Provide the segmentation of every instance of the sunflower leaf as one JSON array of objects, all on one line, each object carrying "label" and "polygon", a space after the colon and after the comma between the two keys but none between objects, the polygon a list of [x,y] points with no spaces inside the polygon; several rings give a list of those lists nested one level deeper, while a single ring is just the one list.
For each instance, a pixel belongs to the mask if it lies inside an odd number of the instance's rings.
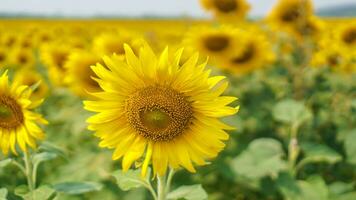
[{"label": "sunflower leaf", "polygon": [[312,113],[307,109],[303,103],[290,99],[286,99],[288,100],[283,100],[277,103],[273,109],[273,117],[278,121],[279,121],[286,123],[290,123],[288,124],[299,122],[297,123],[302,123],[312,117]]},{"label": "sunflower leaf", "polygon": [[32,192],[30,192],[22,196],[24,200],[34,200],[32,199],[39,200],[47,200],[52,199],[54,198],[56,194],[54,189],[48,186],[41,186]]},{"label": "sunflower leaf", "polygon": [[355,130],[351,132],[346,136],[344,144],[347,157],[347,161],[352,164],[356,165],[356,145],[354,143],[356,140],[356,130]]},{"label": "sunflower leaf", "polygon": [[6,188],[0,188],[0,200],[7,200],[7,196],[8,192]]},{"label": "sunflower leaf", "polygon": [[200,184],[196,184],[198,185],[182,186],[174,190],[167,195],[167,199],[172,200],[180,199],[193,200],[204,200],[208,198],[208,196],[206,192]]},{"label": "sunflower leaf", "polygon": [[[138,188],[143,186],[148,183],[141,177],[141,173],[139,169],[133,170],[131,169],[126,172],[124,172],[121,170],[119,170],[113,173],[113,175],[115,178],[119,187],[124,191],[126,191],[130,190],[134,188]],[[146,174],[150,174],[149,172]]]},{"label": "sunflower leaf", "polygon": [[66,182],[62,183],[59,183],[54,185],[53,187],[57,192],[61,192],[69,194],[81,194],[94,191],[99,191],[102,189],[103,185],[99,183],[93,182]]},{"label": "sunflower leaf", "polygon": [[34,165],[38,165],[43,162],[46,161],[54,159],[58,156],[57,155],[56,153],[46,152],[42,152],[40,153],[39,153],[33,156],[33,161]]},{"label": "sunflower leaf", "polygon": [[6,158],[8,159],[1,160],[0,163],[0,168],[5,167],[10,164],[11,164],[12,160],[11,158]]}]

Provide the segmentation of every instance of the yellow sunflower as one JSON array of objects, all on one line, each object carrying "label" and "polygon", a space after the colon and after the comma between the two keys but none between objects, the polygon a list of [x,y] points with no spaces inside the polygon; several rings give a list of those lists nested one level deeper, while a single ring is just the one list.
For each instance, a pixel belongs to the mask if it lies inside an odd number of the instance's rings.
[{"label": "yellow sunflower", "polygon": [[192,48],[192,49],[201,53],[205,56],[209,56],[210,62],[214,64],[218,57],[225,57],[233,51],[234,51],[234,42],[237,38],[236,35],[238,30],[232,27],[228,26],[214,27],[201,26],[197,27],[191,29],[187,34],[183,42],[185,46]]},{"label": "yellow sunflower", "polygon": [[89,95],[88,91],[91,92],[97,92],[101,90],[97,82],[93,80],[96,76],[90,67],[101,61],[100,57],[90,52],[82,50],[77,50],[70,54],[68,60],[65,65],[66,71],[66,76],[65,81],[72,91],[76,94],[83,97],[88,97]]},{"label": "yellow sunflower", "polygon": [[213,14],[213,16],[219,19],[226,20],[235,20],[244,19],[246,16],[250,8],[250,6],[246,0],[201,0],[200,2],[204,9],[205,9]]},{"label": "yellow sunflower", "polygon": [[179,68],[179,63],[182,50],[177,51],[174,59],[170,59],[167,47],[162,53],[158,59],[149,46],[145,44],[141,49],[137,58],[131,48],[124,45],[126,60],[120,59],[116,56],[103,58],[107,68],[99,64],[91,67],[98,77],[97,81],[104,92],[92,93],[99,99],[94,101],[84,101],[85,109],[98,113],[87,120],[89,124],[88,128],[96,132],[96,136],[101,139],[99,146],[105,148],[115,149],[112,158],[116,160],[122,158],[122,167],[124,171],[128,170],[134,161],[143,159],[142,170],[142,176],[146,174],[149,163],[152,162],[153,174],[164,175],[168,167],[175,169],[183,167],[191,172],[195,172],[194,164],[199,165],[207,164],[204,160],[214,158],[225,146],[224,141],[230,137],[225,131],[233,128],[221,122],[219,118],[235,114],[239,110],[228,105],[237,98],[228,96],[220,96],[227,87],[227,82],[221,81],[226,77],[220,76],[209,77],[210,70],[205,70],[205,63],[197,66],[198,54],[194,54]]},{"label": "yellow sunflower", "polygon": [[271,23],[273,25],[279,30],[285,31],[289,33],[295,33],[297,28],[301,30],[305,29],[309,17],[313,15],[313,8],[311,0],[279,0],[278,2],[269,14],[268,19]]},{"label": "yellow sunflower", "polygon": [[55,85],[60,86],[64,85],[64,80],[63,78],[65,73],[65,69],[64,65],[67,60],[70,53],[70,47],[67,46],[62,44],[54,43],[50,43],[45,45],[41,48],[41,59],[43,63],[48,69],[48,73],[51,80]]},{"label": "yellow sunflower", "polygon": [[352,23],[346,23],[337,28],[335,32],[336,32],[336,37],[335,37],[338,42],[347,49],[349,51],[344,53],[353,54],[354,57],[356,57],[356,23],[354,22],[350,22]]},{"label": "yellow sunflower", "polygon": [[31,110],[41,104],[42,100],[36,101],[30,100],[32,90],[27,86],[19,84],[15,82],[11,85],[9,85],[7,71],[0,76],[0,148],[3,154],[7,155],[10,150],[16,155],[17,155],[16,143],[22,151],[27,153],[28,147],[36,148],[36,140],[41,140],[45,136],[38,124],[47,124],[47,122],[41,115],[36,113]]},{"label": "yellow sunflower", "polygon": [[5,47],[0,46],[0,69],[6,67],[6,66],[8,63],[8,52]]},{"label": "yellow sunflower", "polygon": [[14,79],[15,81],[22,85],[24,85],[32,86],[36,85],[36,87],[32,92],[31,100],[38,100],[42,99],[46,97],[48,93],[48,87],[44,80],[44,79],[40,74],[35,71],[31,69],[22,69],[18,71],[16,71]]},{"label": "yellow sunflower", "polygon": [[235,44],[231,44],[236,48],[228,56],[219,58],[218,62],[218,66],[224,68],[237,74],[243,74],[266,66],[275,60],[275,55],[272,48],[272,45],[264,34],[264,33],[258,30],[254,30],[250,29],[252,30],[239,31],[236,36],[239,39],[234,41]]},{"label": "yellow sunflower", "polygon": [[35,64],[35,56],[33,50],[29,48],[25,48],[16,46],[10,53],[9,56],[9,62],[13,65],[18,68],[32,68]]}]

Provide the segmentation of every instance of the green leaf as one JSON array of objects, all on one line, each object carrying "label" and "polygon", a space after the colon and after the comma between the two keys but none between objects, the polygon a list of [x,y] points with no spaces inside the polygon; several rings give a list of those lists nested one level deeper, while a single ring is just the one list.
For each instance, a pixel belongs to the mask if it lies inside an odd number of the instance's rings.
[{"label": "green leaf", "polygon": [[199,183],[198,185],[182,186],[180,187],[171,192],[167,195],[167,199],[171,199],[175,200],[177,199],[196,200],[204,200],[208,198],[208,196],[206,192]]},{"label": "green leaf", "polygon": [[277,187],[283,196],[288,200],[310,200],[308,199],[315,200],[328,200],[328,189],[325,183],[322,178],[318,176],[314,176],[309,178],[305,181],[298,181],[293,179],[290,175],[282,172],[276,181]]},{"label": "green leaf", "polygon": [[[113,173],[113,175],[115,178],[119,187],[124,191],[127,191],[134,188],[138,188],[146,184],[144,179],[141,176],[140,169],[134,170],[131,169],[126,172],[124,172],[121,170],[119,170]],[[149,172],[146,174],[150,174]]]},{"label": "green leaf", "polygon": [[34,165],[38,165],[42,162],[46,161],[51,160],[57,157],[57,154],[48,152],[43,152],[41,153],[35,154],[32,159],[33,159],[33,161]]},{"label": "green leaf", "polygon": [[332,199],[329,200],[355,200],[356,198],[356,192],[350,192],[348,193],[342,194],[332,198]]},{"label": "green leaf", "polygon": [[61,192],[69,194],[81,194],[94,191],[99,191],[103,188],[102,184],[94,182],[65,182],[63,183],[56,184],[52,187],[58,192]]},{"label": "green leaf", "polygon": [[27,194],[23,196],[24,200],[46,200],[53,199],[55,195],[55,190],[48,186],[40,186],[40,187],[33,191],[34,192],[27,193]]},{"label": "green leaf", "polygon": [[43,142],[42,142],[39,148],[39,150],[46,152],[54,153],[64,158],[68,157],[66,155],[66,154],[65,150],[60,147],[59,147],[54,144],[47,141]]},{"label": "green leaf", "polygon": [[354,187],[354,183],[350,182],[352,183],[339,182],[335,182],[329,185],[329,192],[331,196],[331,197],[335,197],[348,192],[352,192]]},{"label": "green leaf", "polygon": [[0,168],[5,167],[10,164],[11,164],[12,160],[11,158],[6,158],[8,159],[1,160],[0,163]]},{"label": "green leaf", "polygon": [[20,185],[16,187],[14,191],[14,192],[17,196],[21,196],[22,197],[26,195],[29,191],[28,186],[26,185]]},{"label": "green leaf", "polygon": [[298,163],[298,169],[309,163],[322,162],[324,162],[332,164],[338,162],[342,160],[342,156],[337,152],[327,146],[321,144],[311,143],[303,143],[302,145],[301,143],[301,148],[306,156]]},{"label": "green leaf", "polygon": [[344,144],[347,157],[347,162],[351,163],[352,164],[356,165],[356,147],[355,143],[356,139],[356,130],[353,130],[346,136]]},{"label": "green leaf", "polygon": [[237,175],[252,179],[259,179],[265,176],[272,175],[277,175],[279,171],[286,169],[286,162],[281,158],[284,154],[282,147],[279,141],[273,139],[265,138],[260,138],[262,139],[257,139],[250,143],[246,150],[244,151],[231,162],[231,166],[233,170]]},{"label": "green leaf", "polygon": [[0,188],[0,200],[7,200],[7,196],[8,192],[6,188]]},{"label": "green leaf", "polygon": [[298,123],[302,123],[312,117],[312,113],[306,108],[302,102],[300,102],[290,99],[289,99],[278,102],[273,109],[273,117],[277,120],[283,122],[292,124],[298,122]]}]

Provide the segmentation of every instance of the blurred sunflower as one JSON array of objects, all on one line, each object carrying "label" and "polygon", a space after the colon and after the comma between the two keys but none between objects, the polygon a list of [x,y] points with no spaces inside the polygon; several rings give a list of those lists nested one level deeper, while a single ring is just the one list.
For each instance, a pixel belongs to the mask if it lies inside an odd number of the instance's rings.
[{"label": "blurred sunflower", "polygon": [[88,119],[89,129],[96,131],[96,136],[101,139],[99,146],[115,149],[112,158],[116,160],[123,157],[122,164],[123,171],[127,171],[134,161],[144,158],[142,169],[142,176],[146,174],[149,164],[152,160],[153,174],[164,175],[168,167],[175,169],[183,167],[192,172],[196,172],[193,164],[202,165],[206,164],[205,160],[216,156],[226,145],[221,141],[226,140],[230,137],[225,131],[233,128],[221,122],[218,118],[235,114],[239,109],[228,106],[231,102],[235,101],[236,97],[220,96],[227,87],[227,82],[221,82],[225,77],[221,76],[209,77],[210,71],[205,69],[205,63],[197,66],[198,54],[192,56],[179,68],[179,64],[182,50],[176,52],[174,59],[170,59],[167,48],[161,53],[159,60],[149,46],[144,44],[137,58],[130,47],[125,45],[125,60],[120,59],[116,56],[110,57],[104,57],[104,61],[108,68],[104,67],[100,64],[92,67],[98,77],[97,81],[104,91],[92,94],[99,99],[95,101],[84,101],[85,109],[98,113]]},{"label": "blurred sunflower", "polygon": [[51,43],[44,45],[41,49],[41,59],[43,63],[48,69],[49,77],[54,84],[58,86],[60,86],[64,85],[64,80],[63,78],[65,73],[65,69],[64,65],[67,60],[71,50],[69,46],[61,44],[55,43]]},{"label": "blurred sunflower", "polygon": [[40,140],[44,138],[44,134],[38,124],[47,124],[47,121],[39,114],[32,112],[31,110],[41,104],[42,100],[32,101],[30,99],[32,91],[28,86],[20,85],[16,82],[9,86],[7,71],[0,76],[0,148],[3,154],[7,155],[10,150],[17,156],[16,143],[23,152],[27,152],[28,146],[32,148],[36,148],[36,140]]},{"label": "blurred sunflower", "polygon": [[16,44],[18,39],[17,34],[11,33],[12,32],[7,32],[3,34],[2,34],[0,39],[1,39],[0,43],[1,45],[7,47],[5,48],[10,48]]},{"label": "blurred sunflower", "polygon": [[290,33],[294,33],[306,29],[306,24],[309,17],[313,15],[313,8],[311,0],[279,0],[268,16],[268,20],[275,26],[276,26],[277,30],[281,30],[286,31]]},{"label": "blurred sunflower", "polygon": [[44,80],[42,76],[34,70],[30,69],[22,69],[15,72],[14,80],[20,84],[20,85],[35,86],[36,84],[36,88],[33,89],[32,94],[30,99],[33,100],[40,100],[46,97],[48,93],[48,87]]},{"label": "blurred sunflower", "polygon": [[237,74],[243,74],[266,66],[275,60],[275,56],[273,51],[272,46],[264,34],[260,31],[252,29],[248,31],[239,31],[236,36],[240,40],[235,40],[233,46],[235,46],[235,50],[226,57],[221,57],[219,61],[219,66],[233,72]]},{"label": "blurred sunflower", "polygon": [[5,65],[9,64],[7,63],[8,57],[8,51],[6,49],[1,46],[0,47],[0,69],[6,67]]},{"label": "blurred sunflower", "polygon": [[353,54],[356,58],[356,24],[355,22],[353,23],[346,23],[342,25],[338,28],[336,30],[336,40],[343,46],[349,51],[344,53]]},{"label": "blurred sunflower", "polygon": [[13,65],[18,68],[32,68],[35,64],[35,56],[33,50],[28,48],[16,47],[10,52],[9,57],[9,62]]},{"label": "blurred sunflower", "polygon": [[97,82],[93,80],[96,76],[90,67],[101,61],[100,57],[90,52],[82,50],[77,50],[70,54],[68,60],[65,65],[66,71],[66,76],[65,81],[72,91],[79,96],[86,97],[90,96],[88,92],[97,92],[101,90]]},{"label": "blurred sunflower", "polygon": [[133,35],[128,32],[121,32],[119,33],[105,33],[100,35],[95,38],[94,37],[93,46],[93,51],[97,54],[101,56],[107,55],[111,55],[114,53],[123,56],[125,52],[124,51],[124,47],[122,46],[126,43],[131,45],[136,38]]},{"label": "blurred sunflower", "polygon": [[200,27],[196,27],[191,29],[187,34],[184,40],[184,46],[190,47],[196,51],[200,52],[205,56],[209,56],[210,61],[214,64],[218,57],[225,57],[233,51],[235,47],[233,46],[234,42],[237,38],[236,35],[238,30],[229,26],[213,27],[202,26]]},{"label": "blurred sunflower", "polygon": [[201,4],[205,9],[213,14],[216,18],[224,20],[235,20],[244,19],[246,16],[250,8],[250,6],[246,0],[200,0]]}]

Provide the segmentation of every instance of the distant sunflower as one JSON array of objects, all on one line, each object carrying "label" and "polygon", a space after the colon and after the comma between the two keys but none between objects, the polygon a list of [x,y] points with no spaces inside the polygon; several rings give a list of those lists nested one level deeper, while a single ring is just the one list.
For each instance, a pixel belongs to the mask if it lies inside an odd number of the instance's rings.
[{"label": "distant sunflower", "polygon": [[44,64],[48,69],[49,76],[52,82],[53,83],[58,86],[64,85],[64,80],[63,78],[65,73],[65,69],[64,65],[67,60],[70,53],[70,47],[61,44],[55,43],[51,43],[44,45],[41,49],[41,59]]},{"label": "distant sunflower", "polygon": [[235,40],[237,39],[236,34],[237,30],[229,26],[214,27],[200,26],[202,27],[197,27],[190,30],[187,34],[184,41],[184,46],[187,46],[201,53],[205,56],[209,56],[209,58],[213,64],[218,57],[225,57],[233,51],[235,47],[233,45]]},{"label": "distant sunflower", "polygon": [[48,87],[44,80],[44,78],[38,73],[34,70],[30,69],[22,69],[18,71],[16,71],[14,79],[17,82],[22,85],[34,86],[34,85],[38,84],[34,90],[32,91],[31,100],[38,100],[42,99],[46,97],[48,93]]},{"label": "distant sunflower", "polygon": [[347,49],[348,49],[348,52],[344,52],[346,53],[353,54],[356,58],[356,23],[346,23],[337,28],[336,31],[336,40],[343,46]]},{"label": "distant sunflower", "polygon": [[0,38],[1,39],[0,42],[1,45],[7,47],[5,48],[10,48],[16,44],[18,39],[18,35],[14,33],[8,32],[9,33],[2,34]]},{"label": "distant sunflower", "polygon": [[8,61],[8,52],[4,47],[0,46],[0,69],[6,67],[5,65],[9,64],[7,63]]},{"label": "distant sunflower", "polygon": [[244,19],[246,16],[250,8],[250,6],[246,0],[201,0],[201,3],[204,8],[208,11],[212,13],[213,15],[219,19],[226,20],[235,20]]},{"label": "distant sunflower", "polygon": [[238,74],[243,74],[254,70],[260,68],[264,67],[274,61],[275,57],[274,52],[273,54],[272,46],[268,40],[263,33],[256,30],[252,30],[248,31],[239,31],[236,36],[240,40],[235,40],[235,44],[232,45],[236,47],[234,51],[230,53],[227,57],[223,57],[220,59],[219,66],[227,69]]},{"label": "distant sunflower", "polygon": [[33,50],[28,48],[17,47],[12,50],[9,55],[9,62],[13,65],[18,68],[32,68],[35,64],[35,56]]},{"label": "distant sunflower", "polygon": [[94,37],[93,46],[93,51],[97,54],[102,56],[105,55],[111,55],[114,53],[123,56],[125,52],[124,49],[123,45],[126,43],[131,45],[136,38],[131,33],[127,32],[121,32],[119,33],[105,33],[100,35],[95,38]]},{"label": "distant sunflower", "polygon": [[99,84],[94,80],[93,80],[96,76],[90,67],[101,61],[100,57],[90,52],[82,50],[78,50],[70,54],[68,60],[65,65],[66,71],[66,76],[65,81],[70,88],[75,93],[80,96],[87,97],[89,96],[88,92],[97,92],[101,90]]},{"label": "distant sunflower", "polygon": [[304,29],[309,17],[313,15],[313,8],[311,0],[279,0],[268,16],[268,20],[279,29],[289,32],[293,33],[299,29]]},{"label": "distant sunflower", "polygon": [[224,130],[229,130],[233,128],[221,122],[219,118],[235,114],[239,109],[228,106],[231,102],[235,101],[236,97],[220,96],[227,86],[227,82],[220,82],[225,78],[221,76],[209,77],[210,71],[205,69],[205,64],[197,65],[198,56],[196,53],[186,61],[183,66],[179,67],[180,58],[182,50],[176,52],[173,60],[168,54],[168,49],[164,50],[158,59],[149,46],[145,45],[140,51],[139,57],[136,57],[131,48],[125,44],[125,60],[120,59],[116,56],[103,58],[107,68],[99,64],[92,67],[98,77],[97,81],[104,91],[92,94],[99,99],[94,101],[84,101],[85,109],[98,113],[88,119],[89,129],[96,131],[96,136],[101,139],[99,146],[115,149],[112,158],[116,160],[122,158],[122,167],[124,171],[128,170],[133,162],[143,158],[142,175],[146,174],[149,164],[152,160],[153,174],[164,175],[168,167],[175,169],[181,166],[192,172],[196,172],[193,164],[202,165],[206,164],[205,160],[216,157],[225,145],[222,141],[230,137]]},{"label": "distant sunflower", "polygon": [[17,156],[16,143],[22,151],[27,153],[28,147],[36,148],[36,140],[40,140],[44,138],[44,134],[38,124],[47,124],[47,122],[41,115],[31,111],[31,110],[39,105],[43,101],[31,101],[30,99],[32,91],[28,86],[16,84],[16,82],[9,86],[7,71],[0,76],[0,148],[3,154],[7,155],[10,150]]}]

